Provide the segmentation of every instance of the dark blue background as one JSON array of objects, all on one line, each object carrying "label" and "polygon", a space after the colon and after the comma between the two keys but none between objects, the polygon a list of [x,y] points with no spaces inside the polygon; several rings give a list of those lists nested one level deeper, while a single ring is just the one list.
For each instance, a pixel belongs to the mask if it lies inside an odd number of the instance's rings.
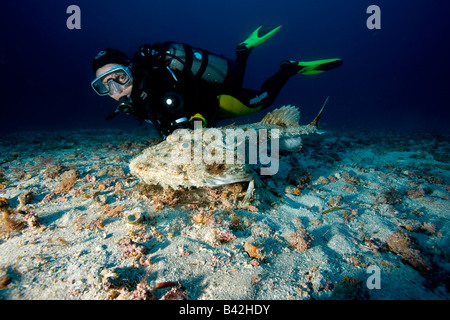
[{"label": "dark blue background", "polygon": [[[91,66],[92,58],[102,48],[113,47],[132,55],[140,44],[169,41],[183,42],[234,58],[235,45],[242,41],[258,26],[264,24],[282,24],[283,28],[272,38],[254,51],[249,60],[245,82],[245,87],[258,88],[264,80],[278,70],[279,62],[286,59],[305,60],[339,57],[345,61],[340,69],[313,76],[295,76],[287,84],[275,102],[276,107],[286,104],[293,104],[301,108],[301,122],[306,123],[314,117],[326,96],[330,95],[330,104],[323,117],[324,123],[330,128],[425,130],[447,131],[449,119],[449,52],[447,48],[449,37],[448,1],[364,0],[342,1],[320,0],[301,1],[209,0],[95,1],[77,0],[65,1],[9,1],[2,3],[0,17],[1,37],[0,58],[1,116],[0,129],[7,132],[32,129],[103,128],[107,127],[134,128],[138,123],[131,117],[121,116],[107,122],[103,118],[116,108],[111,98],[97,96],[89,86],[93,76]],[[367,6],[375,4],[381,7],[381,30],[366,29]],[[66,28],[67,7],[74,4],[81,8],[81,30],[70,30]]]}]

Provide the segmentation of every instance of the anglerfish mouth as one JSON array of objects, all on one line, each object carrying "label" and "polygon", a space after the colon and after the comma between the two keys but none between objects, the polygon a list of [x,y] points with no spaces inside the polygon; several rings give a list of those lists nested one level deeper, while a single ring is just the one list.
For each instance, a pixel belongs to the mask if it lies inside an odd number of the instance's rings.
[{"label": "anglerfish mouth", "polygon": [[230,184],[251,181],[253,177],[250,173],[241,173],[239,174],[230,174],[208,178],[204,180],[204,186],[209,187],[215,187]]}]

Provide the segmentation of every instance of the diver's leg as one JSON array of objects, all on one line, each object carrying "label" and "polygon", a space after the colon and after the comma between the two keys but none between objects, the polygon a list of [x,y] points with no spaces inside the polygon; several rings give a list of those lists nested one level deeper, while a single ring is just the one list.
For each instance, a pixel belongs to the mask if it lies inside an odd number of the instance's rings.
[{"label": "diver's leg", "polygon": [[236,61],[230,64],[229,62],[230,71],[234,74],[233,80],[234,82],[234,86],[238,87],[242,87],[243,82],[246,68],[247,61],[252,49],[248,49],[250,50],[240,51],[236,51]]},{"label": "diver's leg", "polygon": [[244,70],[245,70],[246,64],[249,56],[253,49],[249,49],[245,50],[241,50],[241,51],[236,50],[236,60],[235,60],[238,66]]},{"label": "diver's leg", "polygon": [[290,68],[286,68],[280,65],[280,70],[273,75],[269,78],[262,84],[261,89],[258,96],[261,97],[265,97],[264,99],[260,99],[260,103],[263,109],[268,107],[272,105],[274,101],[283,87],[290,78],[297,73]]},{"label": "diver's leg", "polygon": [[294,61],[290,60],[281,62],[280,67],[289,68],[297,73],[307,75],[311,75],[320,73],[331,70],[338,67],[342,65],[343,61],[337,58],[327,59],[312,61]]},{"label": "diver's leg", "polygon": [[298,73],[295,69],[282,64],[279,71],[272,76],[263,83],[260,90],[250,89],[239,87],[229,87],[222,93],[233,96],[240,101],[248,108],[263,109],[271,106],[284,85],[289,79],[289,78]]},{"label": "diver's leg", "polygon": [[321,73],[338,67],[342,65],[342,59],[327,59],[325,60],[321,60],[305,62],[287,61],[280,62],[280,70],[262,84],[259,96],[267,96],[267,99],[261,100],[262,108],[268,107],[272,104],[284,85],[289,79],[291,77],[296,74],[302,74],[309,75]]},{"label": "diver's leg", "polygon": [[247,39],[237,45],[236,50],[236,61],[235,59],[237,69],[238,79],[236,79],[241,86],[243,81],[247,61],[250,54],[254,48],[267,40],[275,34],[281,27],[281,25],[267,25],[258,27]]}]

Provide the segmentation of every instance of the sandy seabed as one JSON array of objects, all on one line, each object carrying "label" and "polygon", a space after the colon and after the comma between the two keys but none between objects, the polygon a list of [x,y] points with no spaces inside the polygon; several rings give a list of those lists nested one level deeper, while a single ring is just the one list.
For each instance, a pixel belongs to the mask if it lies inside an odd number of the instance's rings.
[{"label": "sandy seabed", "polygon": [[261,177],[250,203],[240,207],[246,185],[176,191],[145,187],[129,173],[128,162],[145,148],[156,143],[154,132],[146,128],[132,131],[110,130],[85,130],[65,132],[33,132],[4,135],[0,138],[0,299],[186,299],[193,300],[226,299],[268,300],[313,299],[449,299],[449,252],[450,140],[448,135],[435,133],[329,132],[324,135],[305,137],[302,152],[298,154],[281,153],[279,173],[273,177]]}]

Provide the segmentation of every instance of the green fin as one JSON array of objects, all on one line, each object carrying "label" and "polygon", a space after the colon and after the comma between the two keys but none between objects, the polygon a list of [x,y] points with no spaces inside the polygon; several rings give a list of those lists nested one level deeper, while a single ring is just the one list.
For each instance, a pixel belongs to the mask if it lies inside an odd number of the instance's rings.
[{"label": "green fin", "polygon": [[264,42],[276,33],[282,26],[280,25],[267,25],[265,26],[261,26],[254,31],[248,38],[237,46],[237,51],[241,51],[251,49],[259,45]]},{"label": "green fin", "polygon": [[282,62],[282,64],[288,64],[293,65],[298,69],[297,73],[307,75],[318,74],[338,67],[342,65],[343,61],[340,59],[323,59],[325,60],[307,61],[308,62],[286,61]]}]

